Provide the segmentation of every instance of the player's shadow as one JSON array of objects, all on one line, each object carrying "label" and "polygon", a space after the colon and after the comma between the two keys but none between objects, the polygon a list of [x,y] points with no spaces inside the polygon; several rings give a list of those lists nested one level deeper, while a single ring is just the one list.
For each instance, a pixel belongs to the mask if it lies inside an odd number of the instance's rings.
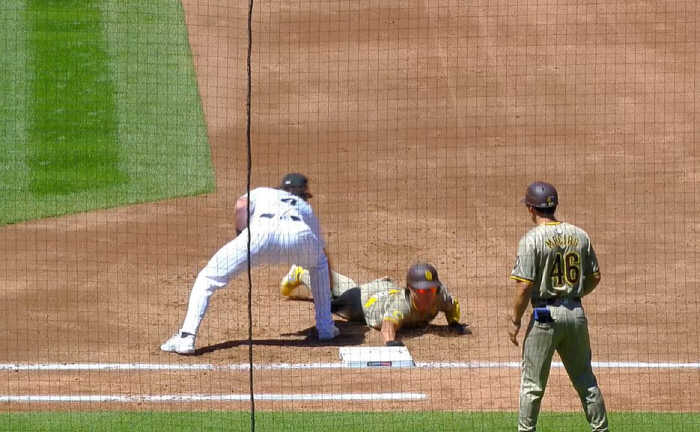
[{"label": "player's shadow", "polygon": [[401,329],[399,333],[399,338],[406,338],[408,339],[422,336],[428,334],[433,334],[440,337],[452,338],[463,337],[473,334],[467,324],[464,324],[465,334],[458,334],[446,325],[441,325],[429,324],[426,326],[413,328]]},{"label": "player's shadow", "polygon": [[[299,347],[347,346],[354,345],[358,345],[364,342],[366,333],[370,330],[365,324],[343,321],[335,321],[336,325],[341,332],[339,336],[330,341],[319,341],[315,327],[311,327],[300,331],[280,334],[283,337],[300,336],[304,339],[253,339],[252,344],[256,346]],[[241,339],[228,341],[199,348],[195,351],[194,356],[199,356],[222,350],[234,348],[241,346],[246,346],[250,343],[248,339]]]}]

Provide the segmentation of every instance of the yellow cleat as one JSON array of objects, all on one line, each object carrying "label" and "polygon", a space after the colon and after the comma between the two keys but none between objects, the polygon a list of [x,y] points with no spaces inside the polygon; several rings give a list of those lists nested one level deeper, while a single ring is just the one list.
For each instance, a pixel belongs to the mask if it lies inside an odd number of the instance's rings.
[{"label": "yellow cleat", "polygon": [[301,276],[305,270],[302,266],[292,265],[289,272],[283,278],[280,283],[280,292],[283,297],[294,298],[309,298],[311,292],[307,289],[297,289],[302,285]]}]

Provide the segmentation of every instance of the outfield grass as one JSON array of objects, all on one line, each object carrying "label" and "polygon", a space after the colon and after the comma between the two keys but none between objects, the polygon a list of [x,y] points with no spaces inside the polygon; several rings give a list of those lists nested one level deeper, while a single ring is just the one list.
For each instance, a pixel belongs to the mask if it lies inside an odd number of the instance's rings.
[{"label": "outfield grass", "polygon": [[146,2],[127,2],[118,0],[4,0],[0,5],[0,65],[5,75],[0,84],[0,192],[4,195],[0,205],[0,225],[38,218],[209,192],[214,189],[214,179],[203,113],[197,88],[181,3],[176,0],[150,0]]},{"label": "outfield grass", "polygon": [[[512,431],[517,429],[517,414],[511,413],[417,412],[395,413],[311,413],[261,412],[256,414],[256,430],[268,432],[296,431],[369,432],[458,431]],[[245,412],[173,413],[151,412],[129,413],[79,413],[29,413],[0,415],[0,424],[3,432],[33,431],[38,432],[143,432],[250,431],[250,414]],[[700,431],[700,414],[611,413],[610,417],[611,431],[619,432]],[[591,431],[582,413],[543,413],[538,426],[539,431],[586,432]]]}]

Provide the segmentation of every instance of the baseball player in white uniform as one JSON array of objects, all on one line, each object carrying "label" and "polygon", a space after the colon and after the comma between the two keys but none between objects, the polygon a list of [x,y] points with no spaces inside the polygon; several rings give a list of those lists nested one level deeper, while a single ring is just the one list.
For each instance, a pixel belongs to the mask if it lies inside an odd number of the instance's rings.
[{"label": "baseball player in white uniform", "polygon": [[[193,285],[185,318],[181,330],[160,346],[163,351],[184,354],[194,354],[196,335],[208,307],[210,298],[215,291],[226,286],[229,281],[247,268],[248,242],[250,237],[250,267],[262,264],[300,264],[309,270],[315,310],[316,326],[320,340],[331,340],[340,334],[332,319],[331,310],[330,269],[319,222],[307,200],[313,196],[308,189],[308,181],[305,175],[294,173],[285,175],[279,188],[259,187],[240,197],[236,204],[236,225],[238,236],[219,250],[198,275]],[[250,208],[250,222],[248,227],[248,204]]]}]

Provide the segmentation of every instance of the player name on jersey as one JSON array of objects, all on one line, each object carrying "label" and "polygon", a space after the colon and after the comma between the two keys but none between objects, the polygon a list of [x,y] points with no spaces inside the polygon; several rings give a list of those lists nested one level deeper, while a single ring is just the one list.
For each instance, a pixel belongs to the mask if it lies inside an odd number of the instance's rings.
[{"label": "player name on jersey", "polygon": [[566,236],[562,235],[556,235],[552,237],[545,240],[545,243],[549,248],[553,248],[557,246],[562,247],[570,246],[574,247],[578,247],[580,243],[578,238],[570,235]]}]

